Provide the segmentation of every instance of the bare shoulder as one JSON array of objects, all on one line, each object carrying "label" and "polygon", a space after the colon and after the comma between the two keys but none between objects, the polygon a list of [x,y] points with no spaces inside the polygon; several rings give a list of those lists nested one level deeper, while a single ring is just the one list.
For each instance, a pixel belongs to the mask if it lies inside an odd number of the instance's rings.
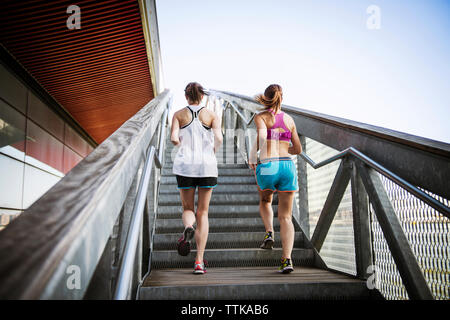
[{"label": "bare shoulder", "polygon": [[262,111],[255,115],[255,118],[257,118],[265,121],[267,118],[268,117],[270,117],[271,113],[269,111],[265,110]]},{"label": "bare shoulder", "polygon": [[205,111],[208,116],[212,118],[216,118],[217,116],[217,114],[213,111],[209,109],[205,108],[204,109]]},{"label": "bare shoulder", "polygon": [[267,115],[264,111],[259,113],[254,117],[255,126],[256,124],[257,128],[265,128],[268,126],[267,121]]},{"label": "bare shoulder", "polygon": [[284,115],[283,119],[287,127],[292,130],[295,126],[295,123],[292,117],[286,113],[284,113]]},{"label": "bare shoulder", "polygon": [[179,117],[182,113],[183,115],[184,110],[185,112],[184,108],[181,109],[174,112],[174,117]]},{"label": "bare shoulder", "polygon": [[258,121],[264,120],[264,118],[262,114],[262,112],[259,113],[254,116],[254,119],[255,123]]}]

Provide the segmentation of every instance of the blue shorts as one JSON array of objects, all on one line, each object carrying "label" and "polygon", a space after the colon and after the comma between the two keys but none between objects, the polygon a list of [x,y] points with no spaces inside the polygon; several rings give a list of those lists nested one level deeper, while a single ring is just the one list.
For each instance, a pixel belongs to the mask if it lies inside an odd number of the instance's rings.
[{"label": "blue shorts", "polygon": [[278,191],[298,191],[298,179],[295,165],[291,158],[287,157],[282,157],[278,158],[270,158],[262,161],[262,163],[258,164],[256,168],[256,179],[259,189],[263,191],[267,190]]}]

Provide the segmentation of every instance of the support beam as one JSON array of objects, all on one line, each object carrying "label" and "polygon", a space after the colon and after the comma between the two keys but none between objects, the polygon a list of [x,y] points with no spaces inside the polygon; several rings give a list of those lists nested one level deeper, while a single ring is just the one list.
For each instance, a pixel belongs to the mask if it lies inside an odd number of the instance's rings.
[{"label": "support beam", "polygon": [[429,288],[399,221],[397,216],[379,177],[377,172],[361,163],[357,162],[357,170],[361,177],[367,193],[368,193],[377,218],[402,279],[410,299],[415,300],[419,299],[432,300],[433,296]]},{"label": "support beam", "polygon": [[352,161],[351,191],[352,197],[353,225],[355,248],[355,255],[357,276],[361,279],[367,279],[371,275],[367,273],[368,266],[373,265],[372,254],[370,221],[369,216],[369,200],[361,178],[358,174],[356,166]]},{"label": "support beam", "polygon": [[[308,197],[307,174],[307,163],[301,158],[297,156],[297,172],[298,176],[299,190],[297,194],[299,202],[299,222],[302,229],[306,236],[310,238],[309,208]],[[303,152],[306,152],[306,139],[304,136],[300,136],[300,140],[302,147]]]},{"label": "support beam", "polygon": [[323,244],[340,203],[350,180],[351,172],[348,161],[345,157],[341,162],[334,180],[331,187],[315,229],[311,241],[316,250],[319,252]]}]

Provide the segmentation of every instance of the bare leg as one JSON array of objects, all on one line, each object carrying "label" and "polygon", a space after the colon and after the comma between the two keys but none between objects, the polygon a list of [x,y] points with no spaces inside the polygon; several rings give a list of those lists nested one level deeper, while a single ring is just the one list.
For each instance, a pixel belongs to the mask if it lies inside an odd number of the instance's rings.
[{"label": "bare leg", "polygon": [[184,227],[193,226],[196,220],[195,218],[194,209],[195,192],[195,188],[191,188],[189,189],[178,189],[180,190],[180,194],[183,210],[182,219]]},{"label": "bare leg", "polygon": [[260,197],[259,207],[260,211],[260,215],[263,221],[265,227],[265,231],[269,233],[269,231],[273,233],[273,212],[272,207],[273,191],[267,190],[265,191],[259,191]]},{"label": "bare leg", "polygon": [[209,226],[208,215],[209,205],[213,189],[214,188],[198,188],[198,195],[197,218],[197,226],[195,234],[195,237],[197,248],[196,262],[202,263],[205,249],[207,241],[209,230]]},{"label": "bare leg", "polygon": [[282,244],[282,258],[286,258],[291,259],[291,255],[293,247],[295,231],[292,221],[292,212],[294,196],[295,192],[278,192],[278,217],[280,224],[280,236]]}]

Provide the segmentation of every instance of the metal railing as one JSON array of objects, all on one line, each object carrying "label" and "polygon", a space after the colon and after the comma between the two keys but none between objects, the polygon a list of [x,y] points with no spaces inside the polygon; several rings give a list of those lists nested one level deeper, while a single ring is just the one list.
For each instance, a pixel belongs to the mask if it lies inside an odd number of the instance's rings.
[{"label": "metal railing", "polygon": [[[354,247],[355,274],[358,278],[367,280],[375,270],[377,278],[384,277],[383,272],[390,272],[380,268],[373,237],[383,237],[400,276],[408,296],[398,296],[394,298],[428,299],[439,298],[449,298],[430,290],[430,280],[424,277],[424,270],[428,268],[416,260],[417,252],[411,249],[410,240],[405,234],[401,222],[383,183],[381,177],[387,178],[421,201],[426,206],[441,214],[447,220],[450,216],[448,202],[433,195],[449,196],[445,180],[450,174],[450,145],[385,129],[287,106],[282,109],[293,117],[302,140],[304,152],[298,157],[299,177],[306,175],[306,162],[314,169],[318,169],[337,161],[341,162],[331,185],[311,238],[312,245],[319,253],[324,243],[344,194],[348,192],[352,202],[353,228],[352,236]],[[225,109],[233,110],[237,116],[231,117],[225,113],[225,127],[237,131],[244,130],[245,140],[237,134],[235,140],[246,158],[256,136],[256,128],[250,128],[254,115],[261,110],[261,106],[249,97],[221,91],[210,90],[210,94],[221,100]],[[308,177],[304,177],[299,193],[296,219],[307,235],[309,234],[308,189]],[[311,139],[334,149],[343,148],[332,156],[316,163],[307,155],[305,139]],[[439,285],[443,289],[449,286],[448,277],[443,276]],[[389,288],[382,294],[391,298]],[[447,269],[449,265],[448,257],[443,257],[446,261]],[[347,188],[351,180],[351,193]],[[425,161],[428,166],[419,166]],[[378,225],[378,232],[373,228]],[[391,283],[392,288],[398,284]],[[416,183],[408,182],[409,178]],[[449,270],[441,270],[448,274]],[[419,180],[422,175],[423,181]]]},{"label": "metal railing", "polygon": [[171,103],[171,93],[166,90],[146,105],[84,159],[53,187],[27,210],[4,229],[0,234],[0,299],[134,299],[149,265],[152,234],[157,203],[157,192],[164,145],[168,111]]},{"label": "metal railing", "polygon": [[[160,123],[160,127],[158,149],[158,154],[156,154],[155,147],[151,145],[147,155],[142,176],[137,193],[136,200],[132,214],[132,218],[125,247],[122,261],[120,266],[118,280],[113,298],[116,300],[124,300],[136,297],[137,291],[132,289],[132,281],[131,277],[133,273],[133,266],[139,241],[140,228],[142,228],[144,211],[148,197],[148,192],[153,164],[158,169],[162,170],[162,163],[164,163],[164,154],[166,130],[169,110],[172,102],[169,102],[169,107],[165,110]],[[149,260],[147,273],[139,280],[139,287],[146,276],[150,273],[152,245],[155,225],[153,223],[153,228],[149,229]],[[150,213],[154,221],[157,207],[157,190],[153,195],[154,210]],[[159,179],[156,179],[157,183],[153,185],[156,190],[159,188]],[[135,293],[134,297],[129,294]]]}]

